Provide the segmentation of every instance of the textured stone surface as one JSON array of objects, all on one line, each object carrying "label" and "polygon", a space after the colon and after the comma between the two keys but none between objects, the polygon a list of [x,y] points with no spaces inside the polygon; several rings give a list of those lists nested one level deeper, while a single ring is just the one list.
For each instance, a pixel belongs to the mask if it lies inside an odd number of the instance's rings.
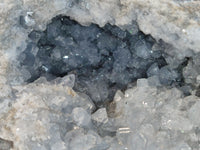
[{"label": "textured stone surface", "polygon": [[[19,150],[36,149],[49,150],[53,149],[74,150],[104,149],[115,150],[127,149],[144,150],[148,148],[155,150],[172,150],[184,148],[188,150],[192,149],[197,150],[200,148],[198,144],[199,133],[198,130],[199,123],[197,115],[199,112],[199,98],[193,95],[183,98],[183,94],[177,88],[159,90],[155,87],[148,84],[148,79],[139,79],[136,87],[126,90],[124,94],[119,91],[116,94],[113,102],[106,108],[101,108],[92,114],[92,102],[87,98],[81,97],[76,93],[66,84],[64,85],[56,80],[48,83],[43,77],[33,83],[23,86],[14,86],[16,100],[9,100],[10,104],[0,104],[8,109],[1,113],[0,120],[0,131],[1,135],[0,144],[7,150],[12,147],[13,150]],[[68,81],[70,80],[70,76],[68,76]]]},{"label": "textured stone surface", "polygon": [[[62,77],[68,74],[74,73],[76,77],[76,80],[74,89],[80,92],[87,93],[96,104],[101,105],[104,103],[112,100],[115,93],[118,89],[122,90],[126,88],[128,84],[135,81],[139,78],[150,77],[154,75],[159,76],[161,83],[165,85],[170,85],[175,84],[180,85],[182,81],[182,72],[179,68],[163,67],[167,65],[165,58],[171,57],[162,51],[163,47],[164,47],[162,43],[157,43],[150,35],[145,35],[138,30],[134,35],[129,33],[127,30],[123,31],[119,27],[108,24],[101,28],[97,24],[92,24],[87,27],[81,25],[65,16],[57,16],[48,24],[45,31],[39,31],[33,30],[29,35],[28,34],[30,41],[24,51],[20,53],[18,58],[19,62],[19,69],[23,73],[21,77],[24,77],[25,82],[32,82],[41,76],[46,76],[48,80],[58,77]],[[153,49],[154,45],[157,45],[158,50]],[[157,68],[152,70],[153,63]]]},{"label": "textured stone surface", "polygon": [[104,124],[108,122],[108,120],[107,113],[105,108],[101,108],[97,110],[92,116],[92,120],[98,122],[96,123],[101,123],[99,124],[103,123],[104,123]]},{"label": "textured stone surface", "polygon": [[[41,147],[45,147],[46,150],[49,147],[60,147],[66,150],[66,146],[61,137],[61,133],[64,134],[68,130],[73,129],[73,120],[76,107],[81,107],[81,110],[85,112],[80,115],[90,117],[87,113],[87,110],[89,114],[92,108],[87,106],[92,105],[88,99],[84,99],[78,96],[70,87],[59,84],[52,84],[48,83],[43,79],[38,79],[37,83],[28,85],[23,87],[19,86],[13,87],[16,91],[15,95],[17,97],[15,101],[10,101],[11,105],[7,106],[4,103],[4,107],[8,107],[10,108],[2,114],[0,126],[1,138],[6,139],[13,142],[14,149],[26,150],[27,149],[33,149],[37,146],[42,149]],[[82,125],[82,121],[86,121],[75,117],[75,121],[78,125]],[[72,113],[72,117],[68,115]],[[88,119],[87,117],[82,119]],[[83,125],[89,125],[84,123]]]},{"label": "textured stone surface", "polygon": [[[109,22],[109,23],[117,25],[127,29],[133,33],[137,27],[134,25],[136,20],[140,29],[145,33],[151,35],[158,40],[162,39],[166,42],[173,45],[175,48],[170,46],[166,51],[172,55],[176,55],[176,57],[181,57],[193,55],[190,49],[197,52],[199,51],[199,14],[198,10],[200,1],[177,1],[173,0],[167,1],[162,0],[160,1],[154,1],[150,0],[146,1],[142,0],[111,0],[91,1],[93,0],[85,1],[61,0],[58,2],[54,0],[39,0],[35,1],[27,0],[20,0],[16,1],[10,0],[4,0],[0,2],[1,13],[0,14],[1,18],[0,37],[0,49],[2,52],[3,58],[2,62],[3,68],[7,67],[8,62],[15,60],[18,53],[25,49],[27,42],[28,34],[32,29],[40,30],[44,30],[48,22],[54,17],[60,14],[67,15],[85,25],[88,25],[92,22],[102,26]],[[23,72],[19,72],[14,66],[6,68],[9,73],[9,78],[13,80],[15,85],[16,84],[24,80],[20,77]],[[5,75],[5,70],[0,70]]]},{"label": "textured stone surface", "polygon": [[[150,0],[146,1],[142,0],[108,0],[94,1],[90,0],[86,1],[84,0],[78,1],[68,0],[61,0],[58,2],[55,0],[33,0],[35,1],[27,0],[20,0],[16,1],[10,0],[4,0],[0,2],[1,13],[0,14],[1,18],[0,37],[0,49],[3,56],[1,65],[2,69],[6,69],[9,74],[8,78],[13,81],[13,84],[23,83],[23,78],[19,77],[23,74],[29,74],[26,72],[22,72],[16,69],[15,66],[7,67],[8,63],[13,62],[15,65],[16,55],[23,51],[27,45],[27,41],[28,35],[33,29],[38,30],[44,30],[52,18],[60,14],[66,15],[76,20],[84,25],[88,25],[91,23],[95,23],[101,26],[105,25],[108,22],[129,30],[129,32],[134,33],[137,29],[136,22],[144,33],[152,35],[157,40],[161,39],[166,42],[174,46],[174,47],[169,46],[165,51],[173,56],[180,58],[193,55],[193,51],[199,52],[199,14],[198,10],[200,1],[177,1],[173,0],[167,1],[163,0],[159,1],[154,1]],[[4,75],[6,70],[1,70]]]},{"label": "textured stone surface", "polygon": [[[175,150],[179,149],[190,150],[200,150],[199,143],[200,134],[198,113],[200,115],[199,85],[200,81],[199,76],[199,55],[194,55],[193,52],[199,52],[200,46],[199,27],[200,19],[199,9],[200,5],[200,1],[180,0],[161,0],[157,1],[149,0],[80,0],[16,0],[1,0],[0,3],[0,115],[0,149],[23,150],[81,150],[97,150],[101,149],[116,150],[128,149],[143,150]],[[154,38],[158,40],[162,39],[166,48],[162,50],[168,53],[172,57],[165,57],[168,65],[158,77],[156,64],[148,70],[149,78],[137,80],[137,84],[132,82],[124,92],[118,91],[115,95],[114,100],[103,108],[97,109],[89,97],[85,94],[73,91],[75,76],[73,75],[67,76],[47,82],[45,78],[40,78],[36,81],[27,85],[24,82],[24,75],[28,79],[31,75],[23,67],[20,71],[17,67],[18,61],[16,58],[21,52],[25,50],[30,40],[27,35],[33,30],[44,30],[51,19],[60,14],[67,15],[84,25],[88,25],[93,22],[103,27],[108,22],[112,24],[117,25],[133,34],[138,31],[137,24],[142,31],[147,34],[151,34]],[[166,75],[176,78],[176,74],[168,68],[174,69],[179,66],[184,56],[191,57],[183,70],[183,75],[187,84],[191,85],[189,89],[191,96],[186,96],[179,90],[174,87],[164,87],[160,84],[167,82]],[[137,51],[137,55],[141,57],[148,58],[150,54],[146,51],[146,47],[142,46]],[[125,36],[122,31],[114,31],[112,34],[121,38]],[[60,57],[59,51],[55,51],[52,55],[56,60]],[[32,66],[32,59],[28,59],[27,64]],[[154,45],[153,50],[158,50],[158,46]],[[186,92],[188,87],[183,87]],[[198,87],[196,90],[192,89]]]},{"label": "textured stone surface", "polygon": [[[118,25],[125,26],[132,23],[132,19],[137,21],[141,30],[147,34],[152,34],[157,39],[161,39],[172,44],[177,48],[181,50],[192,49],[198,52],[199,48],[199,16],[200,1],[171,0],[169,1],[162,0],[158,1],[146,0],[112,0],[94,1],[90,0],[86,1],[61,0],[58,2],[55,0],[39,0],[35,1],[27,0],[21,0],[17,1],[9,0],[3,0],[1,3],[1,11],[0,13],[2,17],[1,22],[1,28],[0,32],[2,36],[0,42],[8,41],[1,46],[5,48],[10,46],[9,42],[15,42],[16,47],[21,45],[20,37],[23,38],[26,33],[20,33],[26,30],[20,28],[19,21],[20,14],[25,17],[24,18],[26,28],[43,28],[44,30],[46,24],[50,19],[59,14],[66,14],[85,24],[87,24],[91,22],[96,23],[102,26],[108,22]],[[15,40],[18,36],[19,40]],[[9,39],[5,38],[9,36]]]}]

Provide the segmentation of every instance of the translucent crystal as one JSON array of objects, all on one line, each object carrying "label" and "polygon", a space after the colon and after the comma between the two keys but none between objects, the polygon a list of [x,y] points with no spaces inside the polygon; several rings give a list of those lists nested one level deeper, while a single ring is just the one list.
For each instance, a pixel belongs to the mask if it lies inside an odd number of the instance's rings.
[{"label": "translucent crystal", "polygon": [[102,109],[98,109],[93,115],[92,113],[92,120],[98,123],[100,123],[104,124],[108,122],[108,120],[107,113],[105,108],[100,108]]},{"label": "translucent crystal", "polygon": [[75,107],[77,108],[74,108],[72,112],[72,116],[74,120],[78,126],[85,126],[85,127],[89,126],[89,125],[91,122],[91,117],[88,113],[87,111],[80,107]]}]

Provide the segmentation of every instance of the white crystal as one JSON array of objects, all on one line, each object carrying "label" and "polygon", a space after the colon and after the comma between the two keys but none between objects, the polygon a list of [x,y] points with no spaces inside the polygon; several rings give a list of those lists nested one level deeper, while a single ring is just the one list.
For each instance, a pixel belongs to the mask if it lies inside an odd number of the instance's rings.
[{"label": "white crystal", "polygon": [[68,56],[67,55],[62,58],[67,59],[70,57]]},{"label": "white crystal", "polygon": [[27,14],[24,18],[25,22],[27,26],[31,26],[35,25],[35,20],[33,18],[33,14],[35,13],[31,12],[27,12]]},{"label": "white crystal", "polygon": [[108,120],[107,113],[105,108],[100,108],[102,109],[98,109],[93,115],[92,113],[92,120],[96,121],[98,123],[103,123],[104,124],[108,122]]}]

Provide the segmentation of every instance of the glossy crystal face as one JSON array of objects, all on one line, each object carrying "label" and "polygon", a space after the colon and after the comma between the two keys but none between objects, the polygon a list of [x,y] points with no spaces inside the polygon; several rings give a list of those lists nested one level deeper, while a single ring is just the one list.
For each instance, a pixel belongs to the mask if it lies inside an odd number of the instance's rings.
[{"label": "glossy crystal face", "polygon": [[83,26],[65,16],[60,16],[53,18],[51,23],[47,25],[46,31],[33,31],[29,34],[30,42],[24,52],[20,54],[19,58],[22,66],[26,68],[31,74],[31,78],[28,79],[28,83],[33,81],[41,76],[45,76],[50,80],[58,77],[62,77],[68,74],[75,74],[76,78],[74,89],[79,92],[86,93],[99,106],[108,101],[112,100],[115,93],[118,89],[123,90],[127,88],[128,84],[132,83],[138,79],[147,77],[156,76],[160,79],[160,84],[169,85],[181,82],[181,75],[178,70],[169,68],[165,59],[165,55],[162,51],[162,47],[153,50],[152,47],[157,42],[149,35],[145,35],[140,31],[135,34],[131,34],[134,28],[129,31],[120,29],[119,27],[107,24],[101,29],[98,25],[92,24],[89,26]]}]

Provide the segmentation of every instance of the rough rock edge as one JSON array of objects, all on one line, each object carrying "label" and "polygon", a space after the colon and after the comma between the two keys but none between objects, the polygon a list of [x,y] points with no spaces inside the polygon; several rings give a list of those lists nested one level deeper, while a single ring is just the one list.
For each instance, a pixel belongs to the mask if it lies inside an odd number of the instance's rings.
[{"label": "rough rock edge", "polygon": [[[94,2],[93,0],[83,0],[76,3],[71,0],[62,0],[58,1],[54,0],[39,0],[35,1],[29,0],[20,0],[16,1],[12,0],[4,0],[0,2],[0,14],[1,20],[0,25],[0,49],[4,55],[3,57],[7,58],[6,64],[12,60],[15,60],[16,53],[23,50],[26,46],[26,41],[28,33],[33,29],[44,30],[48,22],[54,17],[60,14],[69,16],[84,25],[87,25],[91,23],[95,23],[102,26],[109,22],[110,23],[123,27],[126,25],[131,25],[133,20],[136,20],[141,30],[146,34],[151,34],[155,39],[159,40],[161,39],[166,42],[173,45],[168,51],[174,51],[177,57],[181,57],[192,55],[192,51],[198,52],[200,49],[200,32],[199,28],[200,18],[200,14],[198,10],[200,6],[200,1],[184,1],[172,0],[168,1],[162,0],[157,1],[149,0],[99,0]],[[27,28],[24,29],[19,23],[20,16],[27,17]]]},{"label": "rough rock edge", "polygon": [[[181,50],[186,50],[191,49],[195,51],[199,51],[199,46],[198,42],[200,42],[199,34],[200,12],[199,14],[200,1],[184,1],[172,0],[168,1],[162,0],[157,1],[147,0],[102,0],[94,1],[90,0],[86,1],[82,0],[75,4],[76,3],[72,1],[63,0],[59,1],[51,0],[48,1],[44,0],[30,1],[32,0],[20,0],[18,1],[8,0],[1,2],[0,8],[1,6],[1,11],[0,13],[2,18],[1,24],[1,28],[0,32],[3,36],[1,40],[9,37],[13,37],[15,33],[12,29],[18,26],[18,20],[20,15],[26,15],[27,12],[33,12],[33,17],[35,24],[31,27],[38,29],[44,29],[48,21],[53,17],[59,14],[62,14],[70,16],[75,19],[81,23],[86,25],[92,22],[98,24],[102,26],[108,22],[121,26],[131,24],[132,20],[137,20],[140,28],[144,33],[153,35],[157,40],[162,39],[167,42],[171,44],[177,48]],[[8,39],[12,41],[12,38]],[[9,31],[6,29],[11,29]]]}]

